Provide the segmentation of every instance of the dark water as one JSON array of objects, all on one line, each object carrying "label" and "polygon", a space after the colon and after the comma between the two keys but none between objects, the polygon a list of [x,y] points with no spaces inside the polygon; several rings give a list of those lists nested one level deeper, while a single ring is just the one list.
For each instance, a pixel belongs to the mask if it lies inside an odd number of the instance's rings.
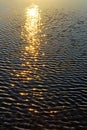
[{"label": "dark water", "polygon": [[85,9],[79,8],[66,9],[61,7],[61,9],[52,7],[44,7],[44,4],[39,5],[35,3],[31,7],[31,3],[20,4],[20,0],[16,3],[9,0],[9,2],[3,1],[0,2],[0,130],[87,130],[87,14]]}]

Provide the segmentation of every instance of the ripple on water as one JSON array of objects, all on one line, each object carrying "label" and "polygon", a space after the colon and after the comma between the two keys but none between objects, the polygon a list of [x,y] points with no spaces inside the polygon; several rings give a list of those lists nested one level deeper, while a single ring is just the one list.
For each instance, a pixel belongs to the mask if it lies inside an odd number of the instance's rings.
[{"label": "ripple on water", "polygon": [[[86,39],[87,25],[85,19],[86,16],[81,16],[76,12],[64,12],[64,10],[60,11],[56,10],[54,11],[49,9],[44,11],[40,12],[42,17],[40,22],[38,26],[35,26],[35,30],[37,27],[41,27],[41,32],[37,32],[37,38],[35,33],[31,34],[28,32],[27,36],[32,38],[27,40],[24,33],[22,38],[20,38],[21,32],[24,26],[30,23],[25,24],[24,21],[25,17],[20,15],[14,14],[8,17],[3,17],[2,22],[0,29],[0,130],[30,130],[28,129],[35,130],[68,130],[86,130],[87,128],[87,67],[87,54],[86,52],[87,48]],[[32,45],[32,39],[40,42],[35,45],[35,41]],[[38,10],[37,7],[35,7],[36,14]],[[29,23],[31,19],[27,19]],[[27,28],[30,32],[31,28]],[[38,13],[38,17],[40,17]]]}]

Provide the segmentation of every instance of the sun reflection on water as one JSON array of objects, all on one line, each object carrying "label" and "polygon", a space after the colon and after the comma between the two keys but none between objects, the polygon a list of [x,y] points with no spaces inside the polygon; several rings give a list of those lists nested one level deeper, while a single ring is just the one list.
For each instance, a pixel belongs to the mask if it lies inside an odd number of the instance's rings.
[{"label": "sun reflection on water", "polygon": [[23,81],[21,82],[28,82],[32,80],[39,80],[39,74],[38,72],[39,68],[38,59],[40,47],[41,39],[41,34],[40,36],[41,30],[41,24],[42,26],[41,19],[41,12],[38,6],[39,5],[32,5],[26,9],[25,12],[25,21],[23,26],[22,27],[21,32],[21,36],[23,43],[23,48],[21,49],[21,53],[20,62],[21,60],[20,69],[18,70],[13,70],[13,74],[19,79]]},{"label": "sun reflection on water", "polygon": [[41,39],[39,34],[41,31],[41,20],[40,11],[38,5],[31,5],[30,7],[26,9],[25,16],[25,22],[23,27],[22,28],[21,36],[25,44],[25,47],[23,49],[23,53],[22,51],[23,57],[21,59],[22,63],[21,66],[27,68],[23,70],[19,73],[21,74],[16,74],[19,75],[25,79],[26,81],[30,81],[30,80],[39,78],[38,74],[37,70],[38,72],[38,54],[39,52]]},{"label": "sun reflection on water", "polygon": [[[41,61],[38,59],[42,56],[43,58],[45,55],[45,53],[40,50],[41,48],[40,44],[41,46],[42,30],[41,15],[41,11],[40,11],[38,6],[37,5],[33,5],[26,9],[25,15],[25,19],[23,27],[22,25],[21,37],[23,42],[21,50],[20,64],[20,68],[16,70],[15,68],[13,71],[13,75],[15,75],[15,76],[20,83],[22,85],[26,85],[24,86],[29,89],[24,90],[20,90],[19,92],[19,96],[22,97],[25,102],[28,102],[29,100],[28,98],[30,94],[28,91],[31,87],[32,97],[33,99],[37,99],[36,98],[42,101],[43,99],[44,101],[44,91],[43,89],[39,90],[37,83],[41,82],[41,77],[40,73],[44,73],[41,69],[45,67],[45,63],[43,63],[41,59]],[[33,107],[34,104],[31,104],[29,108],[29,112],[38,113],[38,110],[34,108]],[[11,83],[11,87],[13,87],[16,85],[12,84]],[[19,105],[18,103],[17,105]],[[43,36],[44,38],[44,35]]]},{"label": "sun reflection on water", "polygon": [[31,7],[26,9],[26,19],[24,27],[24,32],[21,33],[23,38],[26,39],[27,45],[25,47],[26,52],[31,54],[33,57],[34,59],[38,54],[39,47],[40,45],[40,39],[38,35],[38,34],[41,30],[40,25],[41,27],[41,20],[39,7],[36,5],[32,5]]}]

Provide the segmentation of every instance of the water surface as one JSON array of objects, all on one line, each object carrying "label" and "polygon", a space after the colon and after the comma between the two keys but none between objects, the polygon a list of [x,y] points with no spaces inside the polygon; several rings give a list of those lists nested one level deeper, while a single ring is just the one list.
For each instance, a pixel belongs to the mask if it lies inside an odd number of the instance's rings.
[{"label": "water surface", "polygon": [[39,1],[41,0],[33,1],[24,0],[26,1],[17,0],[13,1],[9,0],[1,0],[0,3],[0,130],[87,130],[87,16],[86,1],[84,0],[82,1],[80,0],[78,5],[78,0],[69,2],[68,0],[63,1],[57,0]]}]

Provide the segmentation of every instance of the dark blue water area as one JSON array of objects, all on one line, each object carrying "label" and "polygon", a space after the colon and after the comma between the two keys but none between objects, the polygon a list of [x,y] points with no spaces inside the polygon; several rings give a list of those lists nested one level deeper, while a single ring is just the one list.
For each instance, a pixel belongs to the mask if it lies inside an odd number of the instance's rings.
[{"label": "dark blue water area", "polygon": [[12,6],[9,9],[9,4],[4,4],[4,1],[2,6],[0,6],[1,13],[0,14],[0,77],[0,130],[87,130],[87,15],[86,10],[76,9],[66,9],[62,8],[60,9],[56,7],[55,8],[49,7],[49,8],[38,5],[25,5],[20,6],[17,3],[17,9],[16,6]]}]

